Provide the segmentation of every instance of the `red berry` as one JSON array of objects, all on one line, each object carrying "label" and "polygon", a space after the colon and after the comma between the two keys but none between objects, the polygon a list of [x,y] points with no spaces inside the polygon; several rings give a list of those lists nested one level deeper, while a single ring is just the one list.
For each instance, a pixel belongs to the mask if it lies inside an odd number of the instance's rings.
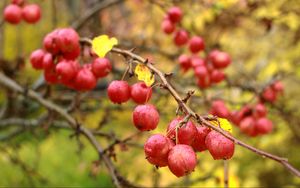
[{"label": "red berry", "polygon": [[[183,125],[179,128],[178,129],[178,143],[180,144],[184,144],[191,145],[193,142],[197,134],[197,129],[195,125],[190,121],[189,121],[184,125]],[[170,139],[175,140],[176,138],[176,126],[178,126],[180,122],[183,118],[179,117],[174,119],[169,123],[167,130],[167,134]]]},{"label": "red berry", "polygon": [[206,136],[205,143],[210,153],[215,160],[222,159],[229,159],[233,156],[235,145],[234,147],[234,142],[227,138],[221,134],[215,131],[212,131]]},{"label": "red berry", "polygon": [[217,101],[213,101],[210,113],[216,116],[223,118],[229,118],[230,116],[230,112],[226,106],[224,102],[225,101],[219,100],[215,100]]},{"label": "red berry", "polygon": [[210,75],[211,81],[214,83],[218,83],[224,80],[225,78],[225,74],[219,70],[216,70],[216,69],[212,71]]},{"label": "red berry", "polygon": [[255,126],[257,130],[258,133],[262,134],[266,134],[271,132],[273,128],[273,124],[272,123],[269,119],[265,118],[261,118],[257,120],[255,124]]},{"label": "red berry", "polygon": [[131,88],[131,97],[135,103],[139,104],[143,104],[147,102],[148,102],[152,95],[152,88],[147,86],[146,85],[144,82],[138,82],[140,83],[135,83]]},{"label": "red berry", "polygon": [[189,36],[187,32],[184,30],[180,30],[176,32],[174,36],[174,42],[177,46],[181,46],[186,44],[188,41]]},{"label": "red berry", "polygon": [[152,164],[160,167],[167,166],[168,164],[168,154],[170,150],[174,145],[174,143],[168,138],[163,135],[160,134],[156,134],[149,137],[144,146],[144,150],[146,157],[147,160]]},{"label": "red berry", "polygon": [[64,84],[69,82],[70,81],[76,76],[77,72],[71,62],[69,61],[64,60],[64,61],[59,62],[56,66],[56,72],[59,77],[59,78]]},{"label": "red berry", "polygon": [[202,58],[195,56],[194,55],[191,59],[191,64],[193,68],[197,68],[199,66],[205,66],[205,62]]},{"label": "red berry", "polygon": [[144,104],[146,105],[139,105],[134,109],[133,114],[133,122],[136,128],[140,130],[141,131],[147,131],[154,130],[157,126],[159,122],[159,114],[155,107],[154,106],[149,104]]},{"label": "red berry", "polygon": [[83,91],[86,91],[91,90],[95,88],[97,83],[97,80],[93,74],[90,70],[86,68],[82,68],[77,74],[75,80],[75,89]]},{"label": "red berry", "polygon": [[43,69],[43,60],[45,53],[42,49],[37,49],[39,50],[36,50],[31,53],[30,60],[31,64],[33,68],[39,70],[39,69]]},{"label": "red berry", "polygon": [[204,126],[198,127],[200,126],[195,127],[197,128],[197,133],[193,143],[192,142],[192,146],[195,151],[199,151],[200,152],[206,150],[207,148],[205,144],[205,139],[207,135],[210,131],[210,129]]},{"label": "red berry", "polygon": [[107,91],[109,99],[114,103],[116,103],[120,104],[126,102],[130,99],[130,92],[131,88],[130,87],[126,81],[116,80],[114,81],[112,81],[109,85]]},{"label": "red berry", "polygon": [[195,76],[199,78],[203,78],[208,76],[208,72],[206,67],[204,66],[199,66],[195,68]]},{"label": "red berry", "polygon": [[73,48],[73,50],[69,52],[63,53],[63,58],[69,60],[74,60],[78,58],[81,52],[81,50],[80,45],[76,45],[75,48],[74,50]]},{"label": "red berry", "polygon": [[6,7],[4,10],[4,20],[12,24],[17,24],[21,21],[22,17],[22,11],[20,7],[14,4],[11,4],[7,6]]},{"label": "red berry", "polygon": [[174,23],[173,23],[168,19],[164,19],[161,25],[162,30],[167,34],[170,34],[174,32],[176,27],[175,27]]},{"label": "red berry", "polygon": [[64,53],[68,53],[72,52],[78,48],[79,44],[79,36],[75,30],[71,28],[63,28],[65,29],[60,29],[57,34],[57,44],[60,50]]},{"label": "red berry", "polygon": [[43,42],[43,47],[44,45],[45,50],[54,55],[58,53],[59,52],[59,48],[57,44],[57,40],[58,34],[57,36],[59,29],[58,29],[46,35]]},{"label": "red berry", "polygon": [[110,61],[106,58],[97,58],[93,61],[92,66],[92,71],[97,78],[101,78],[106,76],[111,72],[112,68]]},{"label": "red berry", "polygon": [[182,55],[180,55],[178,59],[180,66],[183,70],[184,72],[188,71],[191,67],[191,61],[190,57],[184,54]]},{"label": "red berry", "polygon": [[241,132],[242,132],[250,136],[256,136],[258,133],[255,126],[255,121],[253,117],[251,116],[249,116],[245,118],[240,122],[240,126]]},{"label": "red berry", "polygon": [[268,87],[263,91],[262,96],[264,100],[272,103],[276,101],[277,97],[276,93],[275,92],[272,88]]},{"label": "red berry", "polygon": [[23,0],[11,0],[11,4],[15,4],[16,5],[21,6],[26,2]]},{"label": "red berry", "polygon": [[31,5],[27,5],[23,7],[22,14],[22,18],[28,23],[35,23],[39,21],[41,17],[41,12],[40,7],[36,4],[29,4]]},{"label": "red berry", "polygon": [[58,81],[58,75],[56,73],[54,68],[50,69],[45,69],[44,73],[44,77],[47,83],[51,84],[55,84],[58,83],[59,79]]},{"label": "red berry", "polygon": [[211,61],[215,68],[224,68],[228,66],[231,62],[231,58],[230,58],[229,54],[225,53],[227,52],[216,51],[212,51],[210,55]]},{"label": "red berry", "polygon": [[192,53],[198,53],[200,51],[204,50],[205,46],[204,41],[201,37],[195,36],[191,38],[189,42],[189,48]]},{"label": "red berry", "polygon": [[267,110],[264,104],[259,103],[259,105],[258,103],[255,107],[255,112],[254,110],[255,117],[265,117],[267,113]]},{"label": "red berry", "polygon": [[53,61],[53,58],[51,53],[45,53],[44,57],[43,58],[43,69],[52,69],[56,66],[55,65]]},{"label": "red berry", "polygon": [[277,81],[276,82],[272,84],[272,87],[274,91],[279,92],[283,92],[284,88],[283,84],[281,83],[283,82]]},{"label": "red berry", "polygon": [[202,89],[208,88],[211,84],[210,77],[200,77],[202,78],[198,78],[197,85]]},{"label": "red berry", "polygon": [[187,145],[181,144],[177,144],[179,145],[175,145],[170,151],[168,157],[168,166],[171,172],[178,177],[180,177],[186,175],[187,175],[193,171],[194,171],[195,167],[196,167],[197,161],[196,155],[192,147]]},{"label": "red berry", "polygon": [[176,23],[180,21],[182,17],[182,12],[180,8],[178,7],[172,7],[168,10],[167,15],[168,13],[168,17],[170,20],[171,21],[174,23]]}]

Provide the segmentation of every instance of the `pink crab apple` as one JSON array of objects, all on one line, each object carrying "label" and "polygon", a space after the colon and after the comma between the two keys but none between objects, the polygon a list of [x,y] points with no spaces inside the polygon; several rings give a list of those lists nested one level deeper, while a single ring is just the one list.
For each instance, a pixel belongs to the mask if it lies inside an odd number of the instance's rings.
[{"label": "pink crab apple", "polygon": [[173,33],[174,32],[176,28],[175,24],[168,19],[164,19],[161,25],[161,27],[164,32],[164,33],[169,34]]},{"label": "pink crab apple", "polygon": [[195,151],[199,151],[200,152],[206,150],[207,150],[207,148],[205,144],[205,139],[207,135],[210,131],[210,129],[204,126],[199,126],[195,127],[197,128],[197,133],[193,142],[191,146],[192,146]]},{"label": "pink crab apple", "polygon": [[191,61],[191,66],[195,69],[200,66],[206,66],[205,61],[201,58],[197,56],[192,56]]},{"label": "pink crab apple", "polygon": [[44,49],[50,53],[54,55],[58,53],[60,49],[59,48],[58,44],[57,43],[58,37],[58,33],[59,29],[57,29],[53,31],[45,36],[43,42]]},{"label": "pink crab apple", "polygon": [[233,157],[235,147],[234,142],[227,138],[221,134],[215,131],[212,131],[208,133],[205,140],[206,147],[207,147],[210,153],[215,160],[224,159],[229,159]]},{"label": "pink crab apple", "polygon": [[255,119],[251,116],[249,116],[245,118],[240,122],[240,128],[241,132],[242,132],[250,136],[257,136],[258,132],[257,132],[255,124]]},{"label": "pink crab apple", "polygon": [[180,144],[176,145],[170,150],[168,157],[168,166],[171,172],[178,177],[181,177],[187,175],[193,171],[194,171],[195,167],[196,167],[197,161],[196,155],[192,147],[188,145]]},{"label": "pink crab apple", "polygon": [[197,83],[197,84],[201,89],[205,89],[209,87],[210,85],[211,87],[211,82],[210,77],[199,77]]},{"label": "pink crab apple", "polygon": [[33,51],[30,56],[30,62],[33,68],[38,70],[43,69],[43,60],[45,53],[45,51],[41,49],[39,49],[34,51]]},{"label": "pink crab apple", "polygon": [[267,87],[267,89],[266,87],[262,94],[262,97],[264,100],[272,103],[276,101],[277,97],[276,93],[271,87]]},{"label": "pink crab apple", "polygon": [[267,113],[267,110],[264,104],[261,103],[257,104],[254,108],[254,113],[255,117],[265,117]]},{"label": "pink crab apple", "polygon": [[130,87],[126,81],[116,80],[114,81],[112,81],[109,85],[107,91],[109,99],[114,103],[118,103],[119,104],[127,102],[130,98]]},{"label": "pink crab apple", "polygon": [[92,63],[92,71],[97,78],[101,78],[106,76],[111,72],[112,68],[110,61],[106,58],[96,58]]},{"label": "pink crab apple", "polygon": [[131,86],[131,97],[134,102],[138,104],[143,104],[149,101],[152,95],[152,88],[147,86],[144,82],[138,82]]},{"label": "pink crab apple", "polygon": [[192,53],[198,53],[200,51],[204,50],[205,46],[203,38],[202,38],[198,36],[195,36],[191,38],[189,42],[189,48]]},{"label": "pink crab apple", "polygon": [[21,21],[22,17],[22,9],[18,6],[14,4],[11,4],[7,6],[6,7],[4,10],[4,14],[3,16],[5,21],[6,21],[12,24],[17,24]]},{"label": "pink crab apple", "polygon": [[60,29],[57,33],[57,42],[56,40],[59,49],[64,53],[68,53],[71,52],[77,48],[78,48],[79,44],[79,36],[75,30],[71,28],[62,28],[64,29]]},{"label": "pink crab apple", "polygon": [[174,42],[177,46],[181,46],[185,45],[188,41],[189,35],[187,31],[180,29],[182,30],[179,30],[175,33],[174,38]]},{"label": "pink crab apple", "polygon": [[231,59],[228,53],[216,50],[212,51],[210,55],[209,54],[212,63],[214,67],[220,69],[218,68],[223,68],[227,67],[231,62]]},{"label": "pink crab apple", "polygon": [[197,66],[194,71],[195,71],[195,76],[199,78],[203,78],[208,76],[208,72],[206,67],[204,66]]},{"label": "pink crab apple", "polygon": [[82,68],[77,74],[75,80],[75,89],[82,91],[86,91],[94,89],[96,87],[97,81],[96,77],[93,74],[88,68]]},{"label": "pink crab apple", "polygon": [[175,7],[171,7],[167,12],[168,18],[169,18],[171,22],[176,23],[180,21],[182,17],[182,13],[183,14],[181,9],[179,7],[173,6]]},{"label": "pink crab apple", "polygon": [[210,113],[216,116],[223,118],[228,118],[230,116],[230,112],[226,106],[225,105],[224,101],[220,100],[217,100],[212,102],[212,105]]},{"label": "pink crab apple", "polygon": [[255,126],[257,130],[258,133],[263,134],[267,134],[271,132],[273,128],[273,123],[268,119],[263,117],[263,118],[258,119],[255,124]]},{"label": "pink crab apple", "polygon": [[33,24],[39,21],[41,17],[41,11],[39,5],[35,4],[28,4],[30,5],[26,5],[23,7],[22,14],[22,18],[28,23]]},{"label": "pink crab apple", "polygon": [[76,74],[77,74],[76,70],[70,61],[62,60],[64,61],[59,62],[56,66],[56,72],[62,82],[63,83],[67,83],[74,78],[75,78]]},{"label": "pink crab apple", "polygon": [[54,60],[53,62],[53,57],[51,53],[46,52],[43,58],[43,69],[51,69],[55,67]]},{"label": "pink crab apple", "polygon": [[45,69],[44,74],[44,79],[45,79],[47,83],[52,84],[57,84],[59,82],[57,73],[55,72],[55,68],[50,68],[52,69]]},{"label": "pink crab apple", "polygon": [[25,0],[11,0],[11,4],[14,4],[19,6],[23,6],[25,2]]},{"label": "pink crab apple", "polygon": [[221,71],[216,69],[212,71],[210,75],[211,81],[214,83],[218,83],[224,80],[225,78],[225,74]]},{"label": "pink crab apple", "polygon": [[[190,121],[189,121],[184,125],[183,125],[179,128],[178,129],[178,143],[180,144],[184,144],[191,145],[193,142],[198,132],[196,126]],[[184,120],[183,119],[182,117],[180,117],[173,119],[169,124],[167,130],[167,134],[170,139],[175,140],[176,138],[176,126],[179,125],[180,121]]]},{"label": "pink crab apple", "polygon": [[144,145],[144,150],[146,158],[148,161],[150,163],[159,167],[163,167],[168,165],[168,154],[170,150],[174,145],[174,143],[167,137],[161,134],[154,134],[148,138]]},{"label": "pink crab apple", "polygon": [[155,107],[156,106],[154,106],[150,104],[147,104],[143,105],[139,105],[134,109],[132,118],[134,123],[135,127],[141,131],[147,131],[154,130],[157,126],[159,122],[159,114]]},{"label": "pink crab apple", "polygon": [[272,84],[272,89],[277,92],[283,92],[284,88],[283,84],[281,83],[283,82],[277,81],[276,82]]},{"label": "pink crab apple", "polygon": [[188,71],[191,67],[191,60],[189,56],[184,54],[182,55],[180,55],[178,59],[180,67],[181,67],[184,72]]}]

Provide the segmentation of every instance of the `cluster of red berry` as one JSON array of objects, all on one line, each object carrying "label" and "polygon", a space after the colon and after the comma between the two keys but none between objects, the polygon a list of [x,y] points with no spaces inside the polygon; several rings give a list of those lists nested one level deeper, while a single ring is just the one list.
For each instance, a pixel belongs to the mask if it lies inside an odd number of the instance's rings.
[{"label": "cluster of red berry", "polygon": [[[168,127],[166,136],[161,134],[152,135],[146,142],[144,146],[144,149],[147,160],[152,164],[161,167],[168,166],[172,173],[179,177],[186,175],[193,171],[196,166],[197,162],[195,151],[199,151],[200,152],[208,149],[214,159],[229,159],[233,156],[234,150],[234,144],[233,142],[216,131],[212,131],[208,128],[203,126],[196,126],[192,121],[188,121],[185,125],[178,127],[183,118],[179,117],[171,121]],[[126,81],[115,80],[111,82],[108,88],[108,98],[114,103],[120,104],[128,101],[130,98],[139,105],[134,108],[132,119],[136,128],[141,131],[148,131],[156,129],[160,118],[159,113],[153,105],[144,103],[147,103],[151,97],[152,93],[151,87],[147,87],[143,81],[135,84],[130,87]],[[178,129],[177,134],[177,139],[176,136],[176,129]]]},{"label": "cluster of red berry", "polygon": [[102,78],[108,75],[112,68],[111,64],[109,60],[105,58],[96,58],[92,52],[89,54],[92,58],[92,63],[88,63],[81,65],[77,60],[80,54],[81,50],[79,40],[79,35],[74,29],[70,28],[65,28],[61,29],[57,29],[50,33],[46,35],[44,39],[43,44],[44,49],[39,49],[33,52],[30,57],[30,61],[33,68],[40,70],[44,70],[44,77],[47,82],[51,84],[62,84],[72,89],[80,91],[85,91],[94,89],[96,87],[97,79]]},{"label": "cluster of red berry", "polygon": [[18,24],[22,19],[28,23],[31,24],[33,24],[39,21],[41,17],[41,11],[39,5],[35,4],[25,4],[25,0],[11,0],[11,4],[7,5],[5,9],[4,10],[4,20],[12,24]]},{"label": "cluster of red berry", "polygon": [[252,106],[248,105],[244,106],[239,110],[230,112],[230,110],[225,105],[224,101],[220,100],[213,101],[211,107],[210,114],[223,118],[227,118],[228,119],[240,128],[241,132],[249,136],[253,137],[270,133],[273,128],[273,124],[267,117],[267,109],[264,103],[269,102],[274,103],[277,98],[278,94],[283,93],[283,84],[279,81],[277,81],[265,88],[261,95],[258,103]]},{"label": "cluster of red berry", "polygon": [[197,85],[203,89],[215,84],[219,83],[225,79],[225,74],[221,71],[225,68],[231,63],[231,59],[229,55],[225,52],[217,50],[213,50],[209,53],[207,57],[203,58],[196,54],[205,49],[205,44],[203,38],[199,36],[194,36],[189,39],[189,33],[183,29],[178,29],[176,32],[176,24],[178,24],[182,18],[183,13],[179,7],[173,7],[168,10],[167,14],[164,19],[161,26],[163,31],[168,34],[175,32],[174,37],[174,43],[179,47],[183,46],[187,44],[192,55],[182,54],[178,59],[181,69],[185,72],[192,68],[197,79]]}]

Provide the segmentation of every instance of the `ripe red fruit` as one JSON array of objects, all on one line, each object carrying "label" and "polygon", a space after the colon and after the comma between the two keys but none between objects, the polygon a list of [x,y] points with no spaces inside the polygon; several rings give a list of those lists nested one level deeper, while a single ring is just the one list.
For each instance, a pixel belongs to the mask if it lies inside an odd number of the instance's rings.
[{"label": "ripe red fruit", "polygon": [[76,45],[74,49],[72,51],[68,52],[62,54],[64,59],[70,60],[74,60],[79,57],[79,56],[81,52],[81,50],[80,45]]},{"label": "ripe red fruit", "polygon": [[57,44],[60,50],[64,53],[68,53],[72,52],[78,48],[79,44],[79,36],[75,30],[71,28],[63,28],[65,29],[60,29],[57,33]]},{"label": "ripe red fruit", "polygon": [[180,177],[186,175],[187,175],[193,171],[194,171],[195,167],[196,167],[197,161],[196,155],[192,147],[187,145],[181,144],[177,144],[179,145],[175,145],[170,151],[168,157],[168,166],[171,172],[178,177]]},{"label": "ripe red fruit", "polygon": [[223,118],[229,118],[230,116],[230,112],[226,106],[224,102],[225,101],[219,100],[217,100],[212,102],[212,105],[210,113],[216,116]]},{"label": "ripe red fruit", "polygon": [[17,24],[21,21],[22,17],[22,11],[20,7],[14,4],[11,4],[7,6],[6,7],[4,10],[4,14],[3,16],[5,21],[6,21],[12,24]]},{"label": "ripe red fruit", "polygon": [[[195,125],[190,121],[187,122],[187,123],[178,129],[178,143],[181,144],[185,144],[190,145],[193,143],[195,138],[197,134],[197,129]],[[169,124],[167,130],[167,134],[170,139],[175,140],[176,140],[176,127],[180,122],[183,118],[181,117],[180,117],[173,119]]]},{"label": "ripe red fruit", "polygon": [[203,78],[208,76],[208,72],[206,67],[204,66],[199,66],[195,68],[195,76],[199,78]]},{"label": "ripe red fruit", "polygon": [[133,122],[136,128],[140,130],[141,131],[147,131],[154,130],[157,126],[159,122],[159,114],[155,107],[154,106],[149,104],[144,104],[146,105],[139,105],[134,109],[133,114]]},{"label": "ripe red fruit", "polygon": [[168,19],[164,19],[161,25],[162,30],[167,34],[170,34],[174,32],[176,27],[175,27],[174,23],[173,23]]},{"label": "ripe red fruit", "polygon": [[86,68],[82,68],[77,74],[75,80],[75,89],[83,91],[86,91],[91,90],[95,88],[97,83],[97,80],[93,74],[90,70]]},{"label": "ripe red fruit", "polygon": [[58,75],[56,73],[54,68],[50,69],[45,69],[44,74],[44,79],[45,79],[47,83],[51,84],[55,84],[58,83]]},{"label": "ripe red fruit", "polygon": [[36,4],[29,4],[31,5],[27,5],[23,7],[22,14],[22,18],[28,23],[35,23],[39,21],[41,17],[41,12],[40,7]]},{"label": "ripe red fruit", "polygon": [[189,48],[192,53],[198,53],[200,51],[204,50],[205,46],[204,41],[201,37],[195,36],[191,38],[189,42]]},{"label": "ripe red fruit", "polygon": [[267,110],[264,104],[259,103],[259,105],[258,103],[255,107],[254,113],[255,117],[265,117],[267,113]]},{"label": "ripe red fruit", "polygon": [[71,62],[69,61],[63,60],[65,61],[62,61],[57,64],[55,69],[57,74],[59,77],[59,78],[64,84],[69,82],[70,81],[75,77],[77,73]]},{"label": "ripe red fruit", "polygon": [[211,84],[210,77],[200,77],[202,78],[198,78],[197,85],[202,89],[208,88]]},{"label": "ripe red fruit", "polygon": [[272,103],[276,101],[277,97],[276,93],[275,92],[271,87],[268,87],[263,91],[262,96],[264,100]]},{"label": "ripe red fruit", "polygon": [[180,55],[178,59],[180,66],[183,70],[184,72],[188,71],[191,67],[191,61],[190,57],[184,54],[182,55]]},{"label": "ripe red fruit", "polygon": [[283,82],[277,81],[276,82],[272,84],[272,87],[274,91],[279,92],[283,92],[284,88],[283,84],[281,83]]},{"label": "ripe red fruit", "polygon": [[46,51],[48,51],[48,52],[53,54],[54,55],[58,53],[60,49],[59,48],[57,44],[57,40],[58,34],[57,36],[59,29],[57,29],[53,31],[45,36],[43,43],[43,45]]},{"label": "ripe red fruit", "polygon": [[199,66],[206,66],[205,63],[205,62],[202,58],[195,56],[194,55],[191,59],[191,64],[193,68],[197,68]]},{"label": "ripe red fruit", "polygon": [[26,2],[23,0],[11,0],[11,4],[15,4],[16,5],[21,6]]},{"label": "ripe red fruit", "polygon": [[229,159],[233,156],[235,147],[234,142],[227,138],[221,134],[215,131],[212,131],[206,136],[205,143],[210,153],[215,160],[222,159]]},{"label": "ripe red fruit", "polygon": [[53,61],[53,58],[51,53],[45,53],[44,57],[43,58],[43,69],[52,69],[56,66],[55,65]]},{"label": "ripe red fruit", "polygon": [[112,68],[110,61],[106,58],[97,58],[93,61],[92,66],[92,71],[97,78],[101,78],[106,76],[111,72]]},{"label": "ripe red fruit", "polygon": [[38,70],[39,69],[43,69],[43,60],[45,53],[42,49],[38,49],[38,50],[33,51],[30,56],[30,62],[33,68]]},{"label": "ripe red fruit", "polygon": [[184,30],[180,30],[176,32],[174,36],[174,42],[177,46],[181,46],[186,44],[188,42],[189,34]]},{"label": "ripe red fruit", "polygon": [[212,51],[210,55],[211,61],[215,68],[224,68],[228,66],[231,62],[231,58],[230,58],[229,54],[225,53],[227,52],[217,51]]},{"label": "ripe red fruit", "polygon": [[225,75],[222,71],[218,70],[217,71],[216,69],[212,71],[210,75],[211,81],[214,83],[218,83],[224,80],[225,79]]},{"label": "ripe red fruit", "polygon": [[192,146],[195,151],[199,151],[200,152],[206,150],[207,148],[205,144],[205,139],[207,135],[210,131],[210,129],[204,126],[199,126],[195,127],[197,128],[197,133],[195,137],[194,141],[191,146]]},{"label": "ripe red fruit", "polygon": [[180,8],[178,7],[172,7],[168,10],[167,15],[168,13],[168,17],[170,20],[171,21],[174,23],[176,23],[180,21],[182,17],[182,12]]},{"label": "ripe red fruit", "polygon": [[160,134],[156,134],[149,137],[144,146],[144,150],[146,157],[147,160],[152,164],[160,167],[167,166],[168,164],[168,154],[170,150],[174,145],[174,143],[168,138],[163,135]]},{"label": "ripe red fruit", "polygon": [[135,83],[131,88],[131,97],[134,102],[138,104],[143,104],[147,102],[148,102],[152,95],[152,88],[147,86],[146,85],[144,82],[138,82],[140,83]]},{"label": "ripe red fruit", "polygon": [[245,118],[240,122],[240,128],[241,132],[242,132],[250,136],[256,136],[258,133],[256,129],[255,122],[254,118],[251,116],[249,116]]},{"label": "ripe red fruit", "polygon": [[114,103],[116,103],[120,104],[126,102],[130,99],[130,87],[126,81],[116,80],[114,81],[112,81],[109,85],[107,91],[109,99]]},{"label": "ripe red fruit", "polygon": [[273,124],[272,123],[269,119],[265,118],[261,118],[257,120],[255,124],[255,126],[257,130],[258,133],[262,134],[266,134],[271,132],[273,128]]}]

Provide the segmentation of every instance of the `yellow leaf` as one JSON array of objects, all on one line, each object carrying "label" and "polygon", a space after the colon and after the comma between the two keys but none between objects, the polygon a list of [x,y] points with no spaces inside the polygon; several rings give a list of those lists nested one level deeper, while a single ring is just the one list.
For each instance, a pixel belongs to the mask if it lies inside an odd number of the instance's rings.
[{"label": "yellow leaf", "polygon": [[216,126],[219,126],[220,125],[221,128],[226,131],[232,133],[232,126],[230,122],[226,119],[222,118],[218,118],[219,123],[218,125],[218,122],[213,120],[214,121],[211,121],[212,124]]},{"label": "yellow leaf", "polygon": [[138,64],[135,69],[135,71],[134,71],[137,76],[138,80],[144,81],[147,86],[150,87],[154,82],[155,81],[154,76],[148,68],[148,67],[142,64]]},{"label": "yellow leaf", "polygon": [[100,35],[102,36],[95,37],[92,41],[92,48],[95,53],[100,57],[105,57],[105,56],[113,47],[113,46],[118,44],[118,40],[115,38],[110,38],[106,35]]}]

